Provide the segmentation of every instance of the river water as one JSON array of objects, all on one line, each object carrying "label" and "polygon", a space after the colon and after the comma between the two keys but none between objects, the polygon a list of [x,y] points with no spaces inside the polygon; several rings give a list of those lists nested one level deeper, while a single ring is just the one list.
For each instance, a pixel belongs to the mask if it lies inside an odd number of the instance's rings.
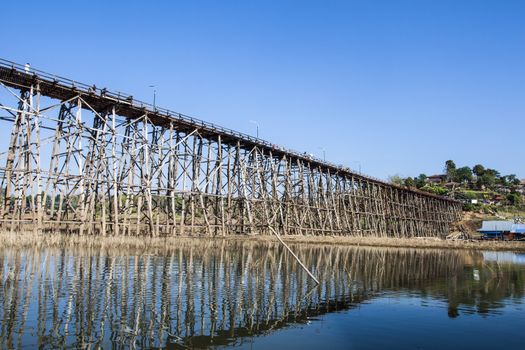
[{"label": "river water", "polygon": [[0,248],[0,340],[3,348],[80,348],[84,349],[159,348],[175,349],[198,348],[295,349],[495,349],[523,349],[525,338],[525,254],[452,250],[431,250],[303,245],[290,245],[321,282],[317,287],[290,255],[277,244],[244,242],[200,241],[181,243],[178,247],[138,251],[107,248]]}]

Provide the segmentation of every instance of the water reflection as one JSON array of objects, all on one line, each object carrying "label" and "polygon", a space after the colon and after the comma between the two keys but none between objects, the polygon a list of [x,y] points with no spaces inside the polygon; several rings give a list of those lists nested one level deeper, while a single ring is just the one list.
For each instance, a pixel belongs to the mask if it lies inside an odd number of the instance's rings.
[{"label": "water reflection", "polygon": [[525,265],[525,253],[502,252],[500,251],[492,252],[483,252],[483,257],[485,261],[501,263],[509,263],[514,264]]},{"label": "water reflection", "polygon": [[291,324],[308,322],[309,318],[339,310],[351,309],[361,302],[386,293],[401,292],[448,302],[448,315],[455,318],[462,313],[494,314],[508,302],[521,302],[524,292],[525,271],[517,265],[488,259],[486,254],[480,252],[295,245],[291,247],[322,282],[317,288],[291,256],[277,245],[257,243],[212,241],[213,242],[185,243],[172,249],[143,252],[115,250],[65,249],[0,249],[0,299],[1,341],[8,347],[48,348],[67,347],[96,348],[100,346],[149,348],[156,347],[176,348],[242,344],[244,337],[259,334],[266,334]]}]

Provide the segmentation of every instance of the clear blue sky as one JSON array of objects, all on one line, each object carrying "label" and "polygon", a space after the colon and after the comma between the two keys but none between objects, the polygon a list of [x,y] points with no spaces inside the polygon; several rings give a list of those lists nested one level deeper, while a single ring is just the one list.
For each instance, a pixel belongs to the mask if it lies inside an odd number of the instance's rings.
[{"label": "clear blue sky", "polygon": [[325,148],[328,160],[357,168],[360,162],[363,172],[383,178],[393,174],[410,175],[439,173],[447,159],[454,159],[458,165],[481,164],[525,178],[525,0],[447,0],[275,1],[25,1],[2,1],[0,57],[12,60],[80,81],[130,93],[139,99],[152,101],[151,83],[158,87],[157,104],[190,115],[255,135],[255,127],[249,120],[259,121],[263,138],[284,146],[322,156],[321,147]]}]

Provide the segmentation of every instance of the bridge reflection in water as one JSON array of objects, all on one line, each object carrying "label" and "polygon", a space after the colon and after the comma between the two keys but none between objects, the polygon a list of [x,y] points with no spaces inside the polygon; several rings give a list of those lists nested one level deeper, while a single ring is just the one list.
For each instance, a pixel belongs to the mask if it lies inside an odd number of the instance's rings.
[{"label": "bridge reflection in water", "polygon": [[455,317],[459,311],[486,313],[501,306],[500,300],[510,297],[523,297],[525,274],[509,264],[484,263],[482,253],[461,251],[367,248],[324,246],[294,245],[293,249],[321,281],[320,287],[315,286],[293,258],[276,245],[252,242],[207,241],[182,244],[174,249],[143,251],[122,251],[115,249],[58,248],[36,249],[0,249],[0,298],[1,342],[8,347],[36,347],[51,348],[68,346],[94,348],[98,346],[177,347],[205,347],[213,345],[239,345],[249,336],[267,334],[291,324],[306,323],[310,318],[335,311],[351,309],[364,301],[389,292],[404,291],[447,301],[449,305],[448,316]]}]

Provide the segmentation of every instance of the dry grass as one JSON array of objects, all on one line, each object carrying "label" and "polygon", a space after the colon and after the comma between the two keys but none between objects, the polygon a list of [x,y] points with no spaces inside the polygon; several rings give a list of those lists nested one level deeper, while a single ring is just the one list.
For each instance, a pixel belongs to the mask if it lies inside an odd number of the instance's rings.
[{"label": "dry grass", "polygon": [[[257,235],[218,237],[181,237],[159,238],[135,237],[122,236],[116,237],[84,236],[57,234],[48,234],[44,235],[1,233],[0,238],[3,247],[57,247],[61,248],[74,247],[97,248],[115,248],[123,250],[130,250],[149,251],[153,249],[167,249],[176,247],[182,244],[190,244],[194,242],[208,242],[241,241],[278,243],[276,238],[272,236],[261,236]],[[525,241],[515,241],[511,242],[499,241],[453,241],[434,238],[382,238],[374,237],[366,238],[360,237],[306,236],[282,236],[283,240],[291,244],[296,243],[322,245],[366,246],[408,248],[456,249],[525,251]]]},{"label": "dry grass", "polygon": [[372,237],[368,238],[356,237],[310,237],[286,236],[284,240],[291,243],[294,242],[301,243],[324,244],[351,245],[356,246],[390,247],[403,248],[420,248],[443,249],[459,249],[482,250],[517,251],[525,251],[525,241],[494,241],[464,240],[448,240],[436,238],[386,238]]}]

